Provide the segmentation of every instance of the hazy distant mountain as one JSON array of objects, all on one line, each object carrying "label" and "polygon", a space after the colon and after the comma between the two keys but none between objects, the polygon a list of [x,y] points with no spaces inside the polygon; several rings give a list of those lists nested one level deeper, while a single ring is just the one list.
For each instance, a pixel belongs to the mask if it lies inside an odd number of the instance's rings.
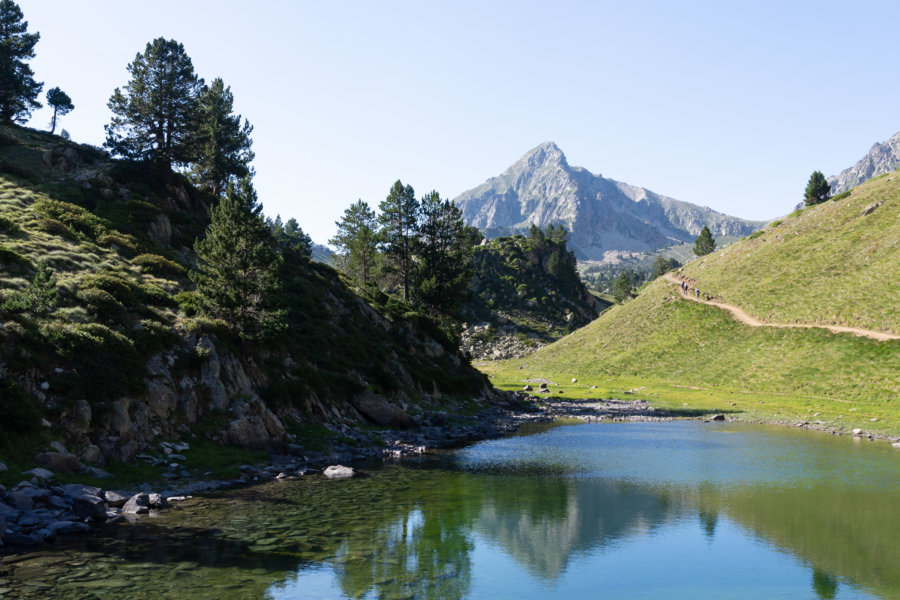
[{"label": "hazy distant mountain", "polygon": [[524,231],[531,225],[564,224],[569,232],[569,245],[581,260],[601,260],[606,251],[647,251],[694,240],[705,224],[714,235],[744,236],[760,228],[764,223],[735,218],[713,210],[663,196],[648,190],[595,175],[583,168],[569,166],[563,153],[553,142],[547,142],[530,151],[502,174],[454,199],[461,209],[466,222],[479,228],[491,237]]},{"label": "hazy distant mountain", "polygon": [[900,131],[885,142],[874,144],[868,153],[853,166],[843,171],[838,175],[830,177],[827,181],[832,185],[832,195],[838,194],[857,186],[879,175],[890,172],[900,168]]}]

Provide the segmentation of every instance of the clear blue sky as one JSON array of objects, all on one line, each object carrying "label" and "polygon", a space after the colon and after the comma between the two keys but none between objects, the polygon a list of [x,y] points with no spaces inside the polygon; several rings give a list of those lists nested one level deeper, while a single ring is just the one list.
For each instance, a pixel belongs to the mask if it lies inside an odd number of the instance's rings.
[{"label": "clear blue sky", "polygon": [[[791,211],[815,168],[829,176],[854,163],[873,145],[900,130],[897,24],[900,20],[900,2],[742,2],[406,1],[207,1],[17,0],[33,30],[42,34],[31,66],[46,89],[58,85],[70,95],[77,109],[60,122],[77,141],[101,145],[109,115],[106,104],[113,89],[128,82],[126,66],[156,36],[182,41],[199,75],[208,80],[221,76],[235,95],[236,109],[254,125],[256,185],[267,214],[296,217],[317,242],[327,241],[346,206],[360,198],[377,207],[396,178],[413,185],[420,196],[433,189],[450,198],[498,174],[532,147],[555,140],[574,166],[744,218],[768,219]],[[45,128],[50,113],[37,111],[28,125]]]}]

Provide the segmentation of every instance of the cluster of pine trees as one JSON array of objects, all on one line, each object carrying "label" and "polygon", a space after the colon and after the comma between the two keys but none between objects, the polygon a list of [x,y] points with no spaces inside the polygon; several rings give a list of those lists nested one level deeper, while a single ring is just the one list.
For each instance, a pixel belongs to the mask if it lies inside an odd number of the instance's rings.
[{"label": "cluster of pine trees", "polygon": [[438,317],[455,317],[463,300],[472,274],[471,260],[472,248],[483,239],[478,229],[465,225],[460,209],[451,201],[440,197],[435,190],[417,200],[413,187],[397,180],[385,200],[380,203],[378,215],[366,202],[360,200],[346,209],[341,220],[336,223],[339,232],[328,242],[339,249],[334,261],[358,286],[372,286],[385,291],[396,291],[405,301],[425,308]]}]

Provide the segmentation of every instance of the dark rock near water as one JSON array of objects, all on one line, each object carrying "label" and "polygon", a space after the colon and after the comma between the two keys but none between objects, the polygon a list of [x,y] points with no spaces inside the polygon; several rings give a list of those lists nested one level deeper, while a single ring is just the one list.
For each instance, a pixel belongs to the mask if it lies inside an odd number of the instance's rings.
[{"label": "dark rock near water", "polygon": [[122,513],[128,515],[147,514],[150,508],[149,503],[149,495],[144,493],[137,493],[126,501],[122,508]]},{"label": "dark rock near water", "polygon": [[351,404],[364,416],[376,424],[386,427],[397,428],[414,428],[419,424],[402,409],[372,394],[361,394],[351,400]]},{"label": "dark rock near water", "polygon": [[14,508],[21,511],[31,510],[33,507],[33,500],[26,494],[19,491],[15,491],[7,494],[6,501]]}]

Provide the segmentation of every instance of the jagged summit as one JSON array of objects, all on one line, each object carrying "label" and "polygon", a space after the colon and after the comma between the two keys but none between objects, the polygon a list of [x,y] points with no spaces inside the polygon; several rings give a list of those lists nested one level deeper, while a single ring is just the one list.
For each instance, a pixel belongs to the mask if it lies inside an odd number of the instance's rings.
[{"label": "jagged summit", "polygon": [[839,174],[828,178],[828,182],[832,188],[832,194],[839,194],[863,183],[879,175],[893,171],[900,167],[900,131],[884,142],[875,143],[866,155],[853,166],[844,170]]},{"label": "jagged summit", "polygon": [[570,167],[562,150],[554,142],[545,142],[527,153],[498,176],[456,198],[466,221],[482,230],[490,237],[519,232],[535,224],[541,227],[551,224],[563,224],[570,232],[569,243],[580,260],[600,260],[607,251],[647,251],[692,241],[705,224],[716,235],[746,235],[763,226],[762,222],[745,221],[702,207],[665,197],[646,189],[604,178],[581,167]]}]

